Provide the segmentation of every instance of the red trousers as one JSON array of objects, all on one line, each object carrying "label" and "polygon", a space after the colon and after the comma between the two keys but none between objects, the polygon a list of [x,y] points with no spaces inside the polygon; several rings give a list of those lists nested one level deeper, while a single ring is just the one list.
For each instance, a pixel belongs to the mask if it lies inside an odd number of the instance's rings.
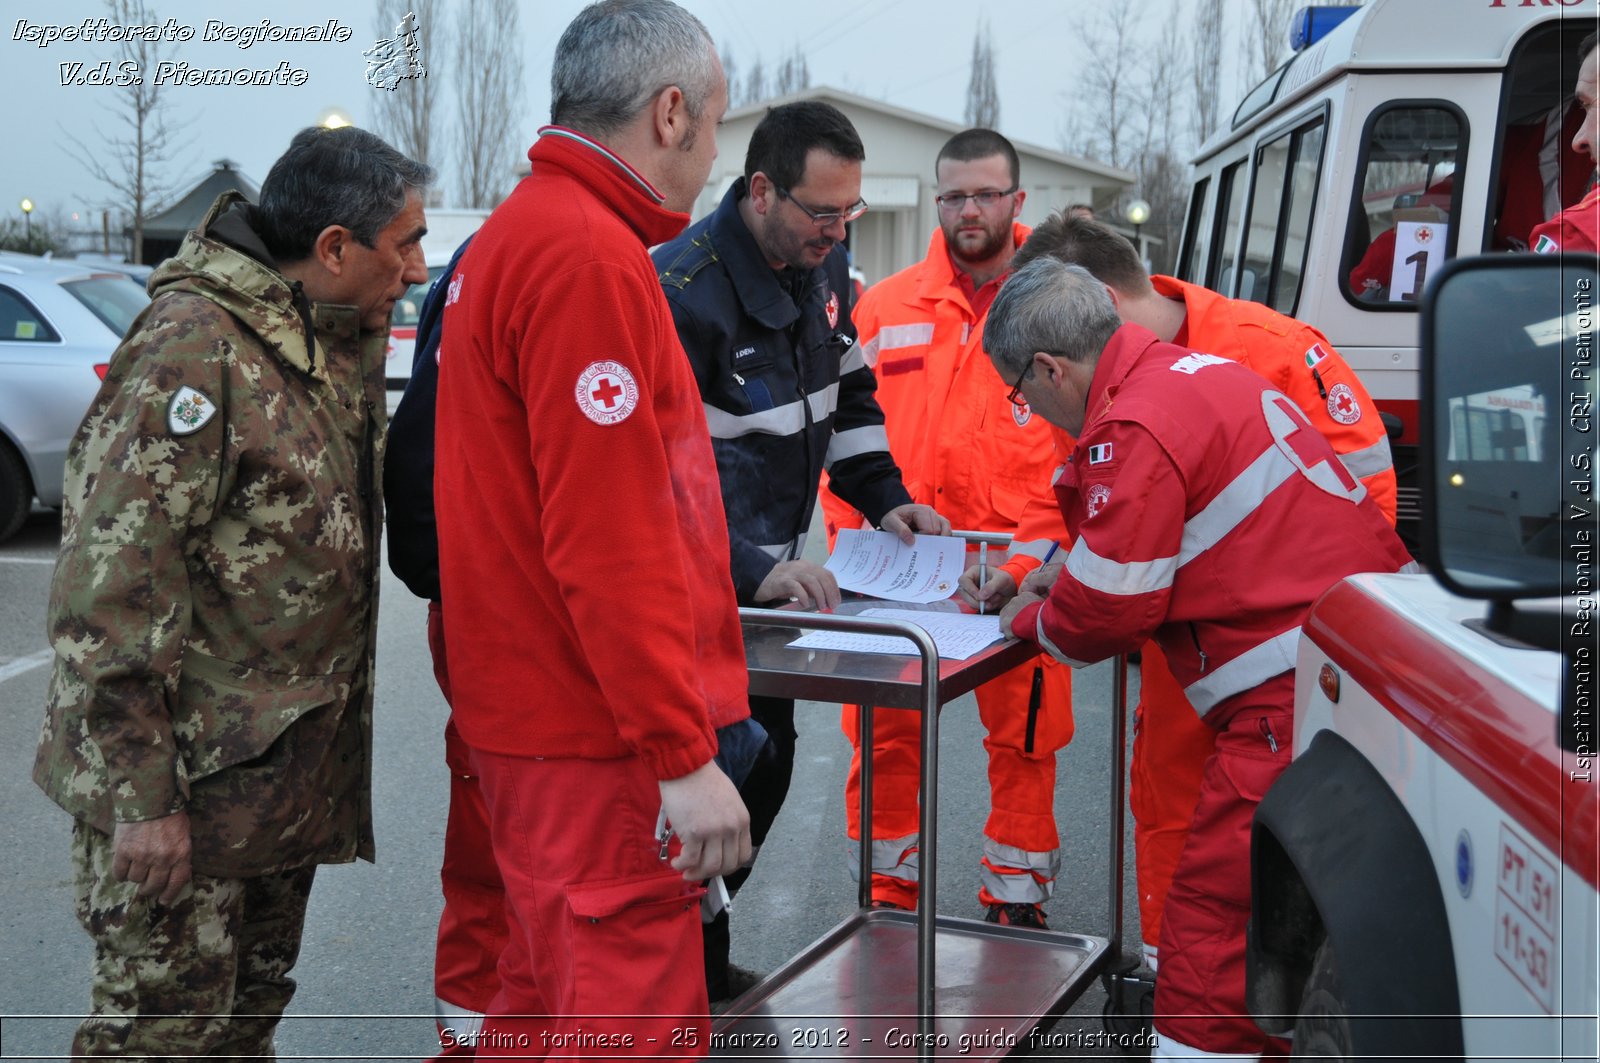
[{"label": "red trousers", "polygon": [[1140,697],[1135,717],[1128,803],[1134,820],[1135,857],[1142,935],[1147,959],[1151,959],[1159,944],[1162,915],[1175,868],[1187,840],[1201,788],[1202,774],[1216,744],[1216,731],[1201,720],[1168,667],[1166,659],[1154,642],[1143,646],[1140,667]]},{"label": "red trousers", "polygon": [[1238,709],[1217,735],[1214,755],[1206,763],[1195,815],[1167,897],[1160,943],[1160,966],[1155,995],[1155,1029],[1165,1037],[1208,1052],[1246,1055],[1283,1049],[1283,1043],[1267,1037],[1249,1016],[1245,1001],[1246,927],[1250,912],[1250,832],[1253,813],[1269,787],[1290,763],[1291,747],[1293,676],[1285,673],[1256,689],[1265,707]]},{"label": "red trousers", "polygon": [[[444,904],[437,935],[434,978],[437,1022],[441,1038],[441,1057],[472,1057],[473,1037],[499,988],[497,966],[507,938],[504,889],[491,846],[487,815],[476,774],[470,763],[470,750],[455,728],[453,717],[445,726],[445,750],[451,785],[441,876]],[[447,702],[451,699],[441,612],[438,603],[429,603],[428,638],[436,678]]]},{"label": "red trousers", "polygon": [[592,1059],[643,1056],[701,1057],[708,1048],[709,1025],[701,946],[700,887],[686,882],[662,857],[654,833],[661,801],[657,780],[637,757],[608,760],[516,757],[473,749],[489,817],[493,849],[505,883],[511,931],[499,964],[500,987],[477,1043],[477,1056],[584,1056]]},{"label": "red trousers", "polygon": [[[1040,657],[977,688],[979,716],[985,728],[991,801],[986,823],[979,903],[1041,902],[1050,896],[1059,860],[1059,836],[1053,811],[1057,754],[1072,738],[1071,669],[1050,658]],[[916,850],[919,825],[920,752],[920,711],[878,708],[874,716],[872,836],[874,840],[872,890],[874,899],[914,909],[918,895]],[[860,750],[856,750],[849,770],[846,793],[847,835],[859,840],[859,784]],[[858,739],[858,708],[846,705],[841,726],[854,747]],[[1029,709],[1036,666],[1043,671],[1039,711],[1030,719]]]}]

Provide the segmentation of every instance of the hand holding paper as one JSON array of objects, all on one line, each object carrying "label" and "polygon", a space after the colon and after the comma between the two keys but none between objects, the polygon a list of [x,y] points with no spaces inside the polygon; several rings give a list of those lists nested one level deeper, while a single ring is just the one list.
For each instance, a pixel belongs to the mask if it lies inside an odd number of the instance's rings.
[{"label": "hand holding paper", "polygon": [[963,540],[946,536],[917,535],[910,545],[888,532],[847,529],[839,532],[834,550],[825,567],[834,574],[840,588],[887,600],[924,604],[947,599],[956,591],[964,560],[965,544]]}]

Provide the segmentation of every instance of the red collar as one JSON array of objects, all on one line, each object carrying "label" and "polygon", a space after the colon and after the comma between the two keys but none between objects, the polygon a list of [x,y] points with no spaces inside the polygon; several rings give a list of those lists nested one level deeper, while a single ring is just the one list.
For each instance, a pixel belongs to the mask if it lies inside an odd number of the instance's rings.
[{"label": "red collar", "polygon": [[680,233],[690,222],[689,215],[664,208],[664,195],[629,163],[604,145],[571,128],[549,125],[538,130],[539,138],[527,154],[535,170],[546,164],[567,171],[595,192],[597,197],[619,214],[648,246],[662,243]]}]

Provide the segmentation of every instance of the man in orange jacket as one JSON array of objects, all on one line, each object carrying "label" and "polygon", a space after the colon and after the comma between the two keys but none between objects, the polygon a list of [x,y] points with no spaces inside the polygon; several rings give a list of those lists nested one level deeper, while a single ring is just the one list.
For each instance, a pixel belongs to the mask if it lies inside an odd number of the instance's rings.
[{"label": "man in orange jacket", "polygon": [[[1392,525],[1395,519],[1396,483],[1387,435],[1370,396],[1347,363],[1319,331],[1257,303],[1226,298],[1197,285],[1147,273],[1131,243],[1103,224],[1059,213],[1040,225],[1013,259],[1014,270],[1044,255],[1084,267],[1109,290],[1123,320],[1149,329],[1163,341],[1240,362],[1267,379],[1300,408],[1329,441],[1351,474],[1359,478]],[[1162,912],[1174,868],[1188,838],[1204,765],[1214,746],[1214,732],[1200,721],[1154,643],[1143,647],[1129,796],[1135,823],[1136,859],[1145,960],[1155,968]],[[1018,528],[1018,542],[1058,541],[1066,533],[1047,478],[1036,486]],[[1036,562],[1014,549],[1012,559],[990,581],[985,602],[997,605],[1012,593]],[[1059,460],[1072,452],[1072,438],[1057,430]],[[971,570],[962,581],[969,598],[978,590]]]},{"label": "man in orange jacket", "polygon": [[[1014,222],[1024,203],[1016,151],[1003,135],[973,128],[947,141],[936,159],[939,221],[925,259],[868,289],[853,314],[868,365],[874,365],[891,451],[913,500],[933,506],[961,529],[1011,533],[1035,482],[1047,484],[1053,464],[1048,426],[1024,407],[1013,407],[980,344],[982,320],[1028,230]],[[1042,904],[1051,894],[1059,863],[1059,838],[1053,813],[1056,754],[1071,738],[1070,670],[1045,658],[1000,677],[977,689],[980,717],[987,731],[991,808],[984,832],[980,897],[991,923],[1045,927]],[[912,711],[884,709],[875,718],[872,890],[875,902],[906,908],[916,905],[918,876],[919,721]],[[830,540],[840,527],[859,527],[863,518],[827,491],[823,494]],[[846,787],[849,834],[859,839],[859,749]],[[842,726],[854,744],[858,737],[856,708],[847,705]]]}]

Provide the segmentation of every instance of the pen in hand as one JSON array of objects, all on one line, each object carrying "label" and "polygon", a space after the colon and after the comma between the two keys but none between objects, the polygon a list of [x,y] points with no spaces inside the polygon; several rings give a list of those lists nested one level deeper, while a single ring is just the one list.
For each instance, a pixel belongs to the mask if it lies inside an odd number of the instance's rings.
[{"label": "pen in hand", "polygon": [[[980,591],[987,582],[987,556],[988,546],[987,541],[980,542],[979,559],[980,574],[979,580]],[[985,614],[985,602],[980,598],[978,603],[980,616]]]},{"label": "pen in hand", "polygon": [[1045,555],[1039,567],[1036,571],[1042,571],[1043,568],[1048,565],[1059,548],[1059,541],[1053,541],[1049,549]]}]

